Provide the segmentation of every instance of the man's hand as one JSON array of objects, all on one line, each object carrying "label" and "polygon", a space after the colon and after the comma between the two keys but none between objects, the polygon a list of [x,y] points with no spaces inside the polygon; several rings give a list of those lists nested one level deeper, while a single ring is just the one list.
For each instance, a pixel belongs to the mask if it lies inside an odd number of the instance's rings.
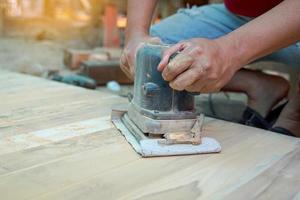
[{"label": "man's hand", "polygon": [[143,36],[145,37],[137,37],[129,41],[125,47],[121,56],[120,61],[120,67],[129,78],[133,79],[135,70],[135,65],[134,67],[137,52],[140,47],[144,44],[147,43],[158,44],[161,42],[159,38],[157,37]]},{"label": "man's hand", "polygon": [[[162,59],[158,67],[158,71],[162,71],[162,75],[165,80],[170,82],[169,86],[176,90],[186,90],[192,92],[200,92],[205,93],[218,91],[229,82],[233,75],[241,67],[236,64],[234,64],[231,58],[232,52],[227,51],[222,44],[216,40],[202,39],[192,39],[180,42],[171,47],[165,51]],[[170,56],[176,52],[180,52],[177,56],[169,62]]]}]

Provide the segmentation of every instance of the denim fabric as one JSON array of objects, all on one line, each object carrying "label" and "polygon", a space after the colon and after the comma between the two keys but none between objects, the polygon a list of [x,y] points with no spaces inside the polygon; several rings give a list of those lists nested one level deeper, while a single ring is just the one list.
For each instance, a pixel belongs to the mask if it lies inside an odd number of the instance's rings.
[{"label": "denim fabric", "polygon": [[[173,44],[183,40],[200,37],[211,39],[217,38],[226,34],[227,34],[243,25],[253,19],[251,18],[236,15],[227,10],[224,4],[213,4],[199,7],[194,7],[187,9],[179,9],[177,13],[169,17],[164,19],[159,23],[152,26],[150,30],[150,35],[160,37],[163,42],[169,44]],[[286,48],[280,50],[258,60],[262,60],[280,62],[291,66],[300,69],[300,43],[296,43]]]}]

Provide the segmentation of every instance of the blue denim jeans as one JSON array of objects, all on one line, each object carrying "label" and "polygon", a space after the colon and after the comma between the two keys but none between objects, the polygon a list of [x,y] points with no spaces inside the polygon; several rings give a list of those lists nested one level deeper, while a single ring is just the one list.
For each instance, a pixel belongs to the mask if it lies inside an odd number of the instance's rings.
[{"label": "blue denim jeans", "polygon": [[[150,30],[150,35],[160,37],[163,42],[169,44],[173,44],[183,40],[200,37],[211,39],[217,38],[221,36],[225,35],[238,28],[253,19],[251,18],[236,15],[227,10],[224,4],[213,4],[205,6],[197,7],[193,7],[189,9],[179,9],[177,13],[169,17],[164,19],[159,23],[152,26]],[[280,62],[296,68],[300,69],[300,43],[296,43],[292,45],[275,52],[260,59],[259,60],[271,61]]]}]

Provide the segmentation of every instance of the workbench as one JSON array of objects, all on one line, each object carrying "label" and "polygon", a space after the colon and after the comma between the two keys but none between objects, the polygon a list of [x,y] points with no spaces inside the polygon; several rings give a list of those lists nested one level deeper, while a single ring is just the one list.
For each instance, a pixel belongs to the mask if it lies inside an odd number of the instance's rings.
[{"label": "workbench", "polygon": [[110,121],[110,111],[113,104],[127,103],[127,99],[118,96],[103,89],[96,91],[81,88],[30,76],[0,70],[0,200],[37,199],[44,199],[53,200],[68,199],[73,200],[106,199],[248,199],[252,198],[265,199],[300,199],[300,148],[299,139],[215,119],[207,118],[204,127],[204,135],[216,138],[222,144],[222,152],[218,154],[211,154],[187,156],[178,156],[154,158],[141,158],[131,147],[124,138],[113,126]]}]

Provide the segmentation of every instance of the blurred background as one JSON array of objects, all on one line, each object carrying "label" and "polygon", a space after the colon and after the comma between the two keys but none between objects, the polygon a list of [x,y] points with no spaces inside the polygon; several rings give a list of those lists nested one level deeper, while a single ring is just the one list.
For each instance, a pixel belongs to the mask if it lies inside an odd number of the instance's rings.
[{"label": "blurred background", "polygon": [[[1,67],[8,68],[16,68],[21,63],[27,63],[33,55],[34,57],[33,61],[42,65],[48,69],[61,69],[65,67],[63,62],[61,49],[71,48],[78,49],[91,49],[99,47],[114,48],[116,51],[124,46],[124,30],[127,21],[126,14],[126,5],[127,1],[121,0],[0,0],[0,35],[1,39],[0,48],[1,52],[0,62]],[[156,10],[155,16],[153,20],[154,23],[176,12],[177,8],[195,5],[203,5],[209,3],[204,0],[171,0],[161,0]],[[18,59],[11,59],[17,57]]]},{"label": "blurred background", "polygon": [[[127,79],[119,67],[119,60],[124,44],[124,31],[127,22],[126,13],[127,0],[0,0],[0,69],[4,69],[36,76],[92,89],[96,89],[102,86],[125,97],[131,89],[132,80]],[[208,114],[223,119],[238,121],[243,110],[247,98],[242,94],[234,94],[221,93],[212,95],[200,95],[196,105]],[[176,12],[178,8],[204,5],[210,3],[221,3],[223,0],[160,0],[153,19],[153,23],[157,23],[162,19]],[[292,82],[297,82],[298,74],[294,69],[290,69],[274,63],[261,63],[251,67],[261,69],[269,73],[279,74]],[[292,93],[295,89],[296,84],[292,84]]]},{"label": "blurred background", "polygon": [[[119,47],[124,44],[123,32],[126,25],[126,1],[122,0],[1,0],[1,21],[0,32],[1,36],[20,36],[38,40],[64,40],[80,42],[89,47],[102,46]],[[175,12],[178,8],[195,5],[202,5],[209,2],[202,0],[195,1],[177,0],[170,1],[166,0],[161,0],[156,10],[154,22],[159,20]]]}]

